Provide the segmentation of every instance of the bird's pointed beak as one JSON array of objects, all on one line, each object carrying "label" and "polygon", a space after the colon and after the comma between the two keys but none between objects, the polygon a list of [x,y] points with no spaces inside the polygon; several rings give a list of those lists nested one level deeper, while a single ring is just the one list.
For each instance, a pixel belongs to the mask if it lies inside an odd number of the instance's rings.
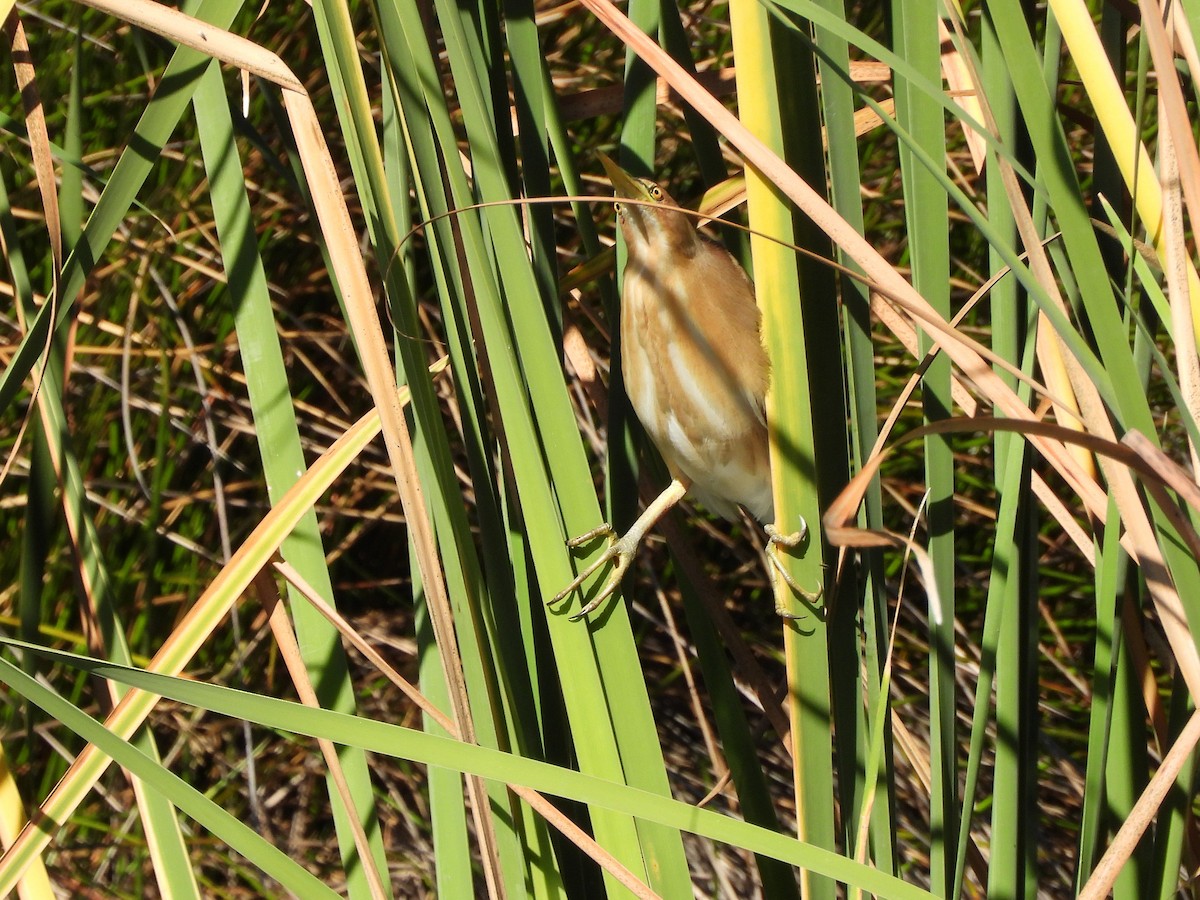
[{"label": "bird's pointed beak", "polygon": [[607,176],[612,184],[616,195],[625,198],[648,201],[652,201],[653,199],[644,185],[616,164],[612,159],[602,152],[596,151]]}]

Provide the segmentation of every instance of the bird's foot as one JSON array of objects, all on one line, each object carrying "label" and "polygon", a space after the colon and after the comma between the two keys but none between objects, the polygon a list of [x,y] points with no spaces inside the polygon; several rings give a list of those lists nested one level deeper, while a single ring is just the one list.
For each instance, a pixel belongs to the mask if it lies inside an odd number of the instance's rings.
[{"label": "bird's foot", "polygon": [[594,573],[607,564],[612,563],[613,568],[601,589],[579,612],[569,617],[571,621],[576,621],[586,616],[617,591],[622,578],[629,567],[640,543],[640,536],[630,533],[617,539],[610,524],[605,523],[596,528],[569,540],[567,546],[574,549],[587,544],[596,538],[603,536],[608,539],[609,545],[600,556],[575,577],[567,586],[548,601],[547,605],[552,605],[564,599],[578,588]]},{"label": "bird's foot", "polygon": [[[781,578],[793,592],[799,596],[814,613],[823,618],[824,610],[820,603],[823,593],[823,588],[819,588],[814,592],[801,587],[787,569],[780,557],[781,548],[793,549],[801,545],[808,536],[808,524],[801,516],[801,528],[793,533],[783,534],[772,524],[768,524],[764,527],[768,537],[766,553],[770,566],[771,583],[774,589],[776,577]],[[791,612],[785,607],[778,591],[773,591],[776,597],[775,606],[777,614],[787,619],[801,619],[804,614]]]},{"label": "bird's foot", "polygon": [[616,592],[623,576],[630,566],[644,536],[666,511],[683,497],[689,484],[677,476],[643,512],[623,536],[617,538],[611,526],[606,523],[567,542],[570,548],[575,549],[601,536],[605,536],[610,543],[606,550],[567,586],[550,600],[548,605],[562,600],[583,584],[591,575],[602,567],[611,563],[613,567],[608,578],[595,597],[578,612],[570,617],[571,621],[579,620],[591,612]]}]

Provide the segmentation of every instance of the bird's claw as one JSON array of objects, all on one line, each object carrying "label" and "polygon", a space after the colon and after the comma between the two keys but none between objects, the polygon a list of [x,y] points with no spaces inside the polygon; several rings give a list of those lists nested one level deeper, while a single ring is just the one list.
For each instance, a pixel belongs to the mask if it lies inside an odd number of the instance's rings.
[{"label": "bird's claw", "polygon": [[597,594],[576,613],[569,617],[569,621],[577,621],[592,612],[616,592],[625,573],[631,563],[637,548],[637,542],[631,542],[626,538],[616,538],[611,525],[605,523],[598,527],[569,540],[567,546],[574,549],[587,544],[599,536],[606,536],[610,543],[600,556],[576,576],[568,585],[549,600],[546,605],[556,604],[576,590],[593,574],[608,563],[613,562],[613,568],[604,584]]},{"label": "bird's claw", "polygon": [[[783,535],[773,524],[768,524],[764,527],[768,537],[766,553],[770,566],[771,581],[774,587],[775,577],[781,578],[794,593],[800,597],[819,617],[823,617],[823,609],[820,602],[823,595],[823,588],[819,588],[814,592],[801,587],[788,570],[780,557],[780,547],[793,549],[801,545],[808,536],[808,527],[806,521],[801,517],[801,528],[794,532]],[[793,620],[803,618],[805,614],[792,612],[784,606],[780,593],[775,591],[775,607],[777,614],[784,618]]]}]

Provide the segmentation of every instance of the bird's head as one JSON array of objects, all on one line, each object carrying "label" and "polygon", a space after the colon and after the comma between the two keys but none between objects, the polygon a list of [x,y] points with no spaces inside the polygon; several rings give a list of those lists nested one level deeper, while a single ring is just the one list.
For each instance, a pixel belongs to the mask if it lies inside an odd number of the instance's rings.
[{"label": "bird's head", "polygon": [[617,197],[642,202],[616,205],[617,218],[631,257],[648,261],[666,262],[668,254],[694,255],[700,239],[691,219],[683,213],[671,208],[677,205],[673,198],[655,182],[630,175],[605,154],[600,153],[599,157]]}]

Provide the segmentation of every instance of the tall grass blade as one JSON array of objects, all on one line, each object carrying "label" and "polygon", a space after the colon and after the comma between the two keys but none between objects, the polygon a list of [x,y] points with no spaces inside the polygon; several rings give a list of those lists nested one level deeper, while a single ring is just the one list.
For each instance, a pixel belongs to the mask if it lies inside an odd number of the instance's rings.
[{"label": "tall grass blade", "polygon": [[[268,493],[274,501],[284,496],[304,467],[304,458],[273,312],[252,223],[253,215],[246,193],[228,100],[218,64],[210,63],[194,98],[201,147],[209,183],[230,298],[235,301],[234,318]],[[353,712],[355,705],[345,657],[337,632],[293,590],[291,609],[302,651],[323,707]],[[329,794],[352,895],[367,895],[365,864],[386,872],[382,841],[365,757],[360,753],[341,753],[341,760],[362,825],[372,846],[373,860],[359,860],[348,820],[350,815],[330,780]],[[316,515],[309,509],[280,548],[283,556],[323,596],[333,596]]]},{"label": "tall grass blade", "polygon": [[[929,617],[930,666],[929,679],[931,777],[930,822],[931,881],[935,892],[946,895],[954,881],[954,853],[949,851],[950,838],[958,832],[958,788],[954,617],[955,611],[953,496],[954,486],[952,448],[946,439],[935,437],[927,439],[924,450],[927,491],[928,548],[935,569],[942,605],[941,616],[931,609]],[[910,155],[910,144],[901,141],[899,154],[908,237],[908,253],[914,287],[941,315],[950,316],[950,263],[946,196],[935,179]],[[940,65],[937,2],[921,0],[915,3],[893,4],[893,23],[898,53],[929,81],[940,82]],[[897,121],[931,159],[940,164],[945,155],[945,125],[941,113],[901,74],[895,76]],[[951,416],[950,360],[942,357],[930,366],[922,380],[922,404],[928,422]],[[928,352],[932,345],[927,335],[921,335],[920,352]]]}]

